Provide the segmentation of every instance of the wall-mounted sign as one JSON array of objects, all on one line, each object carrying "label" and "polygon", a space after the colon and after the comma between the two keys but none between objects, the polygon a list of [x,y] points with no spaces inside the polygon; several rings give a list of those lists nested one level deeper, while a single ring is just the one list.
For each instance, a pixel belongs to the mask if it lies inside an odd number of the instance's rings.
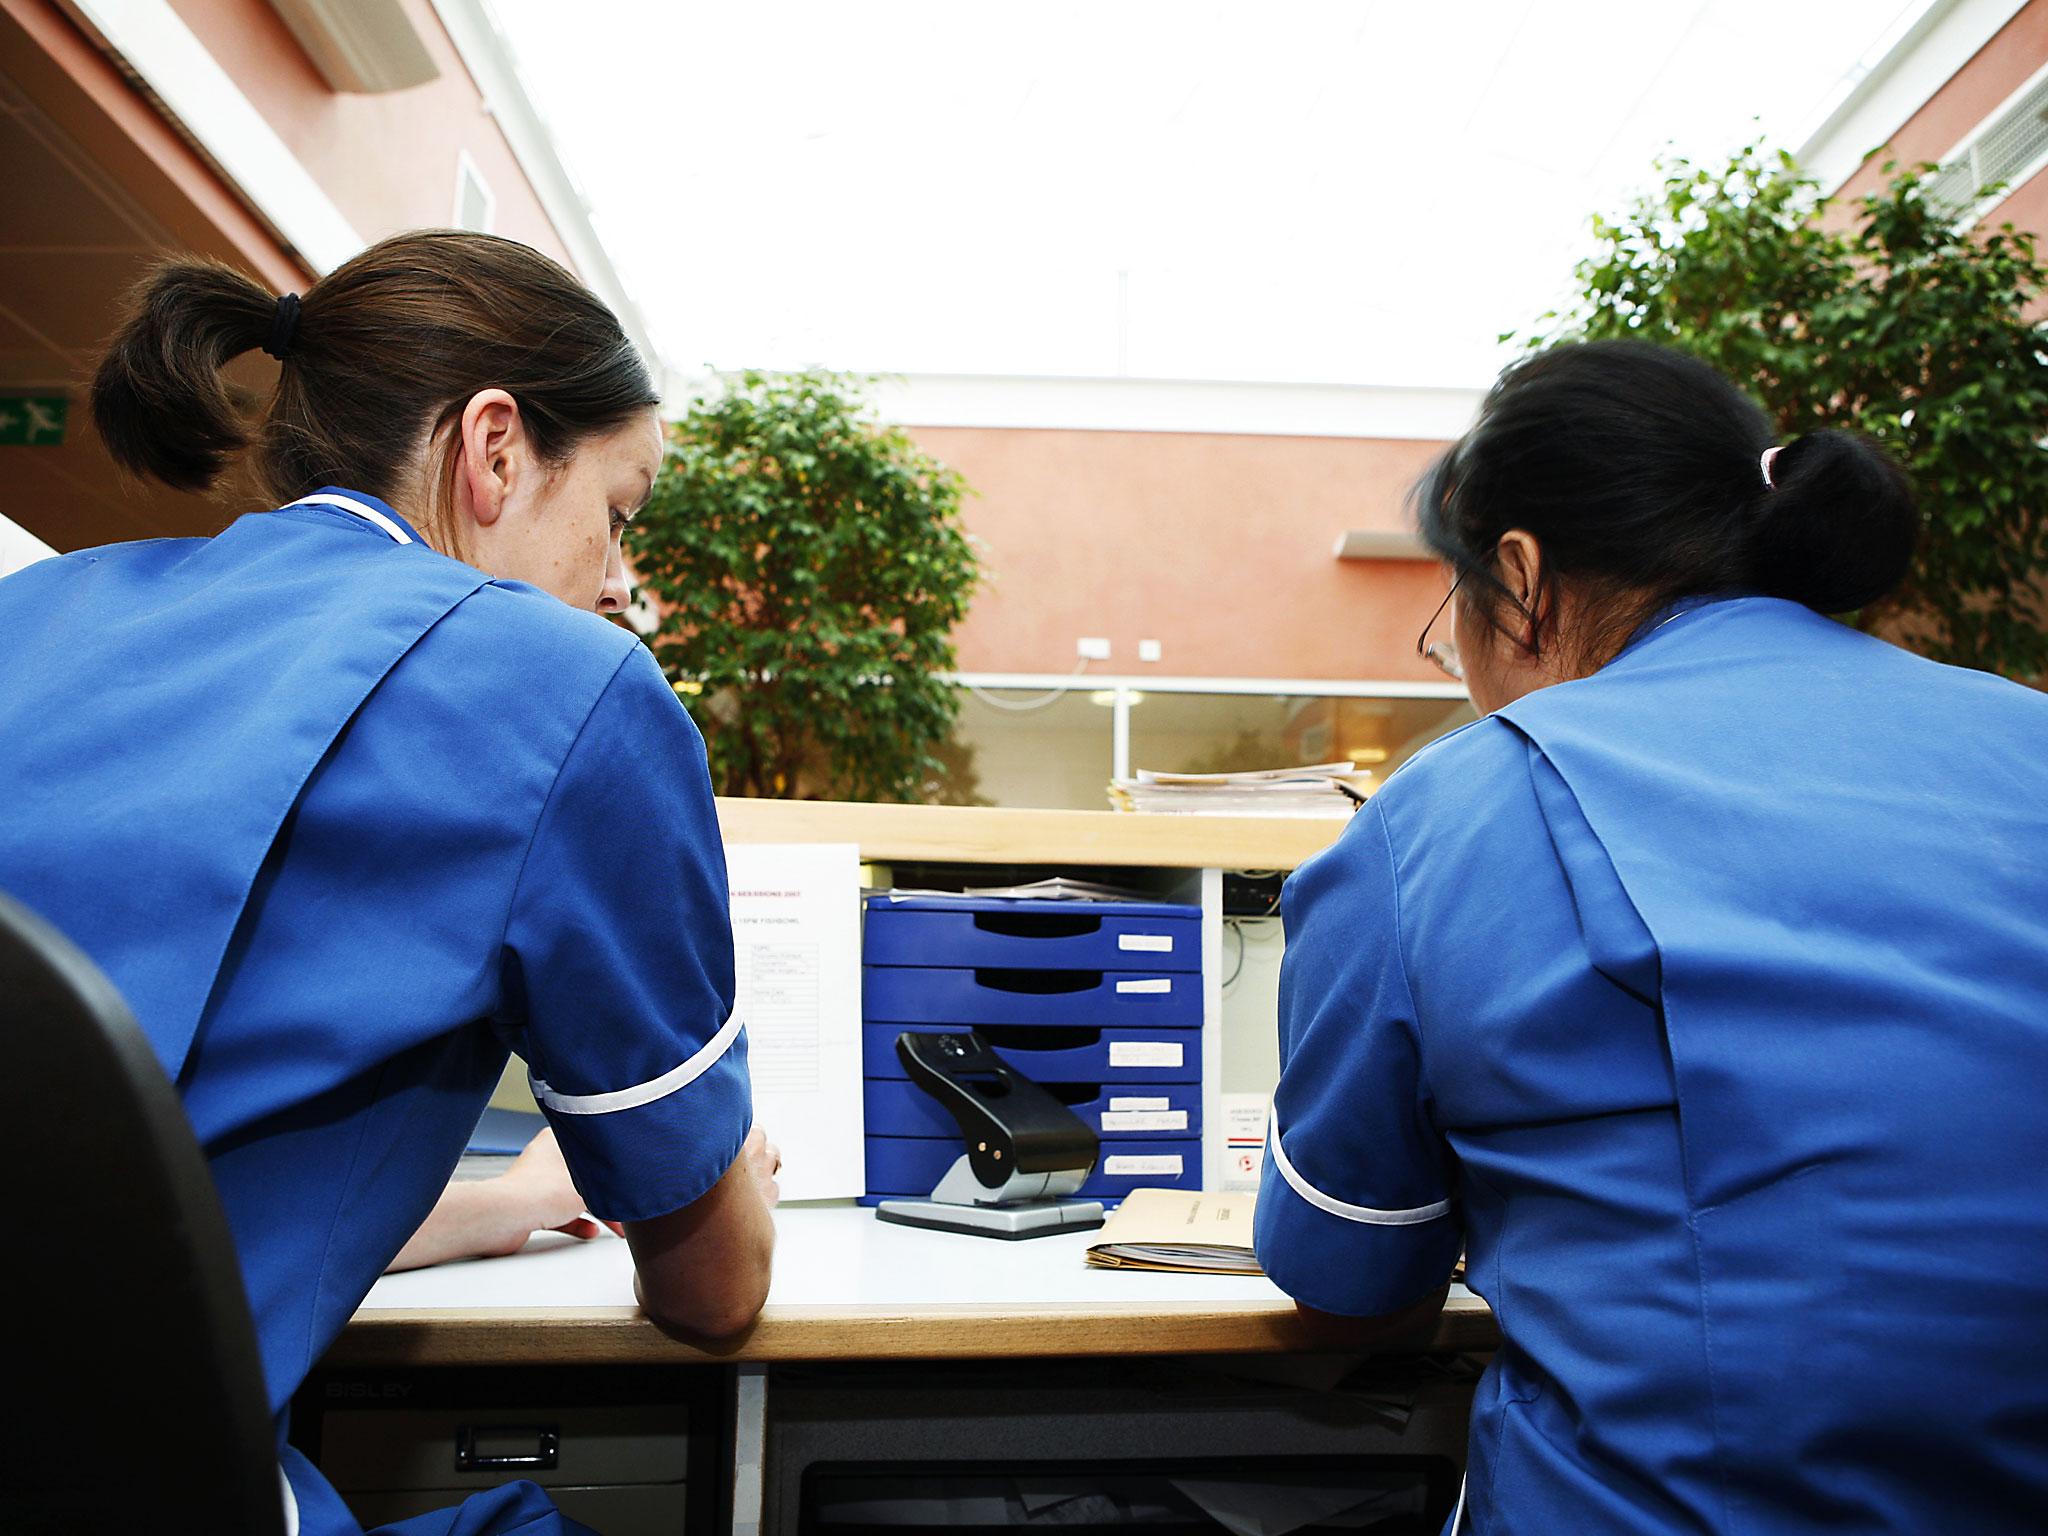
[{"label": "wall-mounted sign", "polygon": [[68,399],[63,395],[0,397],[0,446],[57,446],[63,441],[68,413]]}]

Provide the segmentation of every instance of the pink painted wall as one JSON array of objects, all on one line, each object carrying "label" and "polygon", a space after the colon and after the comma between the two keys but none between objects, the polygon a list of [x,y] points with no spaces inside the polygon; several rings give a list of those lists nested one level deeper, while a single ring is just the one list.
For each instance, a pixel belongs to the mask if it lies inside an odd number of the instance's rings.
[{"label": "pink painted wall", "polygon": [[372,95],[334,93],[265,0],[172,0],[173,7],[367,242],[407,228],[448,226],[452,218],[458,151],[466,149],[496,198],[493,232],[524,241],[568,264],[570,258],[429,1],[405,0],[405,7],[441,71],[440,78],[410,90]]},{"label": "pink painted wall", "polygon": [[[1093,673],[1441,681],[1434,668],[1414,655],[1415,638],[1445,590],[1439,568],[1427,561],[1338,561],[1332,550],[1346,528],[1403,528],[1402,498],[1440,442],[1179,433],[911,427],[924,449],[960,471],[977,493],[964,508],[967,526],[982,541],[986,584],[956,636],[962,671],[1067,673],[1077,665],[1076,639],[1099,636],[1113,642],[1110,662],[1090,664]],[[1139,639],[1159,639],[1164,653],[1157,666],[1136,659]]]},{"label": "pink painted wall", "polygon": [[[1882,168],[1887,159],[1907,164],[1940,159],[2048,61],[2048,0],[2031,0],[1893,134],[1886,148],[1872,155],[1840,188],[1846,199],[1877,189],[1884,179]],[[2031,177],[1983,216],[1982,227],[1993,228],[2005,223],[2048,236],[2048,170]]]}]

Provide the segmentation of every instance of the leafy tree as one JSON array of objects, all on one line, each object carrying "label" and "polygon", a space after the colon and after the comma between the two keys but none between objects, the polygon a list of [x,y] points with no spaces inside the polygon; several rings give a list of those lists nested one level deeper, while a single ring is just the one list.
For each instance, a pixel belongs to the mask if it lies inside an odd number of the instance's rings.
[{"label": "leafy tree", "polygon": [[1926,520],[1919,553],[1902,591],[1854,618],[1940,660],[2035,680],[2048,672],[2048,331],[2037,319],[2048,281],[2031,234],[2011,227],[1970,228],[1928,195],[1933,166],[1885,167],[1889,185],[1851,202],[1826,199],[1789,157],[1751,145],[1717,169],[1678,160],[1659,163],[1663,183],[1614,219],[1594,218],[1595,252],[1576,268],[1576,297],[1563,311],[1542,316],[1533,348],[1579,338],[1639,337],[1688,349],[1748,386],[1787,437],[1829,425],[1857,428],[1892,446],[1910,470]]},{"label": "leafy tree", "polygon": [[860,394],[866,380],[825,373],[772,375],[748,372],[679,421],[649,502],[626,534],[633,565],[661,615],[648,643],[705,734],[714,784],[720,793],[791,798],[827,794],[873,799],[910,799],[947,768],[936,756],[958,713],[957,691],[938,676],[954,664],[950,633],[963,615],[977,579],[978,557],[958,515],[964,484],[956,474],[868,415]]}]

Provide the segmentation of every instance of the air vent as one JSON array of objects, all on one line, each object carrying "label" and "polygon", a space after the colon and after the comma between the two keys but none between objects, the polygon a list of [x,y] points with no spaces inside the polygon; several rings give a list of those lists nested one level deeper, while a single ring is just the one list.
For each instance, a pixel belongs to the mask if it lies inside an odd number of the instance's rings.
[{"label": "air vent", "polygon": [[1928,181],[1925,196],[1929,204],[1960,219],[1981,213],[1981,190],[1997,183],[2012,191],[2048,164],[2048,72],[2043,72],[1993,114],[1964,146],[1941,163],[1939,171]]},{"label": "air vent", "polygon": [[458,154],[456,190],[452,222],[456,228],[487,233],[491,231],[496,199],[467,152]]}]

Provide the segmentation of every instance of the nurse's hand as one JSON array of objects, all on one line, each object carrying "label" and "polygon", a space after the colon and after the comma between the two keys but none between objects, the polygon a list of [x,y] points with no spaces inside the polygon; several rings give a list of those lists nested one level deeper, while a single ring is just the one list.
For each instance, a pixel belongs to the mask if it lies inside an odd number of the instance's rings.
[{"label": "nurse's hand", "polygon": [[492,1179],[459,1181],[449,1184],[427,1219],[387,1267],[387,1272],[423,1267],[459,1259],[499,1256],[519,1251],[537,1230],[556,1230],[584,1240],[598,1236],[606,1225],[587,1216],[581,1195],[576,1191],[551,1130],[542,1130],[504,1173]]},{"label": "nurse's hand", "polygon": [[757,1125],[749,1133],[741,1150],[739,1161],[762,1194],[768,1206],[772,1208],[779,1203],[779,1186],[777,1179],[782,1163],[780,1149],[767,1140],[764,1132]]}]

